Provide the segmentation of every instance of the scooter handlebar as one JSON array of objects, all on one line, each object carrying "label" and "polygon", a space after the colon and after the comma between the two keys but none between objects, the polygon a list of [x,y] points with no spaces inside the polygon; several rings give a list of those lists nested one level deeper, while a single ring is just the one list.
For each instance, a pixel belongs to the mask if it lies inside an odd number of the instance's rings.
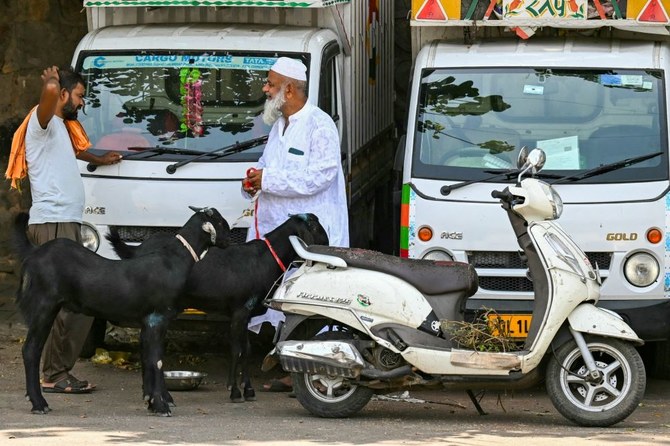
[{"label": "scooter handlebar", "polygon": [[495,190],[491,192],[491,194],[492,198],[504,200],[509,198],[511,195],[509,191],[510,190],[506,188],[504,191],[499,191]]}]

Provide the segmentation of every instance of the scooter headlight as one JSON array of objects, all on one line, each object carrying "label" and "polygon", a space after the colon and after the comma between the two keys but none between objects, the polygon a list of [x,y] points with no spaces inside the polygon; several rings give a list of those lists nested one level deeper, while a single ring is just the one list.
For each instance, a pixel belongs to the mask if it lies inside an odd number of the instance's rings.
[{"label": "scooter headlight", "polygon": [[563,205],[562,200],[559,194],[555,191],[553,187],[546,183],[542,182],[542,189],[550,203],[552,207],[553,213],[552,219],[557,219],[561,216],[563,209]]},{"label": "scooter headlight", "polygon": [[660,271],[658,262],[654,256],[648,253],[643,252],[639,252],[632,255],[625,261],[624,268],[624,274],[629,283],[637,287],[645,287],[650,285],[655,282],[658,278]]},{"label": "scooter headlight", "polygon": [[98,233],[95,228],[90,225],[86,223],[82,223],[80,230],[82,241],[83,246],[92,251],[96,253],[100,245],[100,241]]}]

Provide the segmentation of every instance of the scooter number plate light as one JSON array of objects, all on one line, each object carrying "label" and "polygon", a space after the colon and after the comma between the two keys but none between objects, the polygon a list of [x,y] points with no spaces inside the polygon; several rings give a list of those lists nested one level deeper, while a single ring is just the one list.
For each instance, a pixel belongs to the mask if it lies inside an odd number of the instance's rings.
[{"label": "scooter number plate light", "polygon": [[512,338],[523,339],[527,337],[530,327],[532,319],[532,315],[528,314],[489,314],[488,318],[488,322],[494,336],[499,336],[501,335],[496,328],[501,325],[495,322],[499,319],[504,325],[504,331],[507,332],[502,334]]}]

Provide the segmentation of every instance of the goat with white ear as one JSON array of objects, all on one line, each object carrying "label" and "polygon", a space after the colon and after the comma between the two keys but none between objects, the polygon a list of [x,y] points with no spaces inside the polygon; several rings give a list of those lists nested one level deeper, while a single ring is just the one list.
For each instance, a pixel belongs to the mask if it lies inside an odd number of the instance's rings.
[{"label": "goat with white ear", "polygon": [[50,409],[40,390],[39,367],[42,350],[56,315],[62,309],[110,320],[137,322],[141,327],[141,345],[143,394],[150,410],[159,415],[170,416],[173,400],[165,385],[162,367],[164,340],[168,325],[178,312],[177,300],[182,294],[192,268],[212,244],[226,247],[230,231],[229,225],[215,208],[192,208],[195,212],[175,236],[162,236],[148,239],[146,243],[151,246],[146,255],[128,260],[111,260],[98,255],[73,241],[65,239],[55,239],[38,247],[32,246],[26,236],[27,214],[21,214],[16,218],[14,244],[23,263],[17,298],[17,302],[28,328],[23,354],[26,377],[27,396],[32,405],[32,413],[47,414]]}]

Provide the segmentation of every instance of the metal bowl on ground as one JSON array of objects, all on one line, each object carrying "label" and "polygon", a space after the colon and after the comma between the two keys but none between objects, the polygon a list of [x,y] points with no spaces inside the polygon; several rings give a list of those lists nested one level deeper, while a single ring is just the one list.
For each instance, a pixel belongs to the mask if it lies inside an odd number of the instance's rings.
[{"label": "metal bowl on ground", "polygon": [[164,374],[167,389],[176,391],[181,390],[193,390],[199,387],[203,379],[208,374],[194,371],[165,371]]}]

